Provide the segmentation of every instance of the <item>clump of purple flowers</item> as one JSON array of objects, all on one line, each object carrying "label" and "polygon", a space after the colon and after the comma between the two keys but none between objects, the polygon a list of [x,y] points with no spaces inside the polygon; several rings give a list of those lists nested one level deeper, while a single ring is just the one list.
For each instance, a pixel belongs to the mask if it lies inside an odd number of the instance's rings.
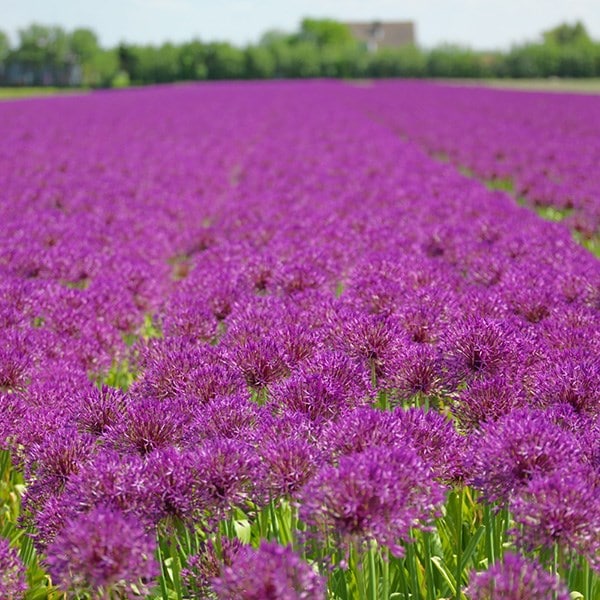
[{"label": "clump of purple flowers", "polygon": [[484,572],[472,574],[471,583],[466,592],[467,596],[470,600],[547,600],[551,598],[558,600],[569,600],[569,595],[565,586],[556,576],[544,570],[540,564],[533,560],[529,560],[517,554],[506,553],[502,563],[497,563]]},{"label": "clump of purple flowers", "polygon": [[484,424],[471,441],[471,446],[466,458],[466,463],[473,484],[482,490],[487,502],[507,502],[513,495],[526,486],[536,474],[566,473],[571,469],[579,466],[582,455],[580,448],[573,435],[551,422],[543,410],[520,409],[511,412],[494,422]]},{"label": "clump of purple flowers", "polygon": [[181,573],[183,583],[190,597],[205,597],[210,595],[212,583],[221,573],[224,568],[231,567],[233,561],[240,552],[245,550],[244,545],[238,539],[222,538],[215,541],[209,539],[200,552],[189,557],[187,562],[187,566]]},{"label": "clump of purple flowers", "polygon": [[23,597],[26,587],[25,568],[19,557],[17,549],[10,546],[8,540],[0,537],[0,597],[10,600],[17,600]]},{"label": "clump of purple flowers", "polygon": [[317,600],[325,598],[325,581],[289,547],[285,547],[269,542],[263,542],[257,550],[248,547],[237,551],[231,560],[231,564],[223,568],[220,576],[213,581],[213,588],[219,599],[226,600],[234,598],[241,600]]},{"label": "clump of purple flowers", "polygon": [[337,466],[324,466],[305,487],[300,494],[300,517],[309,527],[318,543],[323,543],[331,536],[339,538],[346,543],[362,543],[373,540],[388,548],[395,556],[403,556],[404,550],[401,543],[410,541],[410,528],[424,528],[431,521],[444,498],[444,488],[434,480],[432,472],[409,445],[402,447],[375,447],[341,457]]},{"label": "clump of purple flowers", "polygon": [[88,590],[95,594],[100,592],[106,594],[113,592],[125,595],[134,592],[134,588],[143,593],[148,593],[158,573],[158,568],[154,557],[155,543],[152,537],[148,535],[138,520],[119,511],[103,507],[99,507],[86,514],[81,515],[69,521],[48,549],[46,563],[52,579],[62,590],[75,592]]},{"label": "clump of purple flowers", "polygon": [[510,506],[517,527],[514,532],[517,544],[529,551],[552,550],[555,545],[568,548],[587,558],[596,570],[600,570],[600,503],[599,499],[600,483],[598,474],[592,469],[582,467],[548,474],[538,473],[528,483],[511,501]]}]

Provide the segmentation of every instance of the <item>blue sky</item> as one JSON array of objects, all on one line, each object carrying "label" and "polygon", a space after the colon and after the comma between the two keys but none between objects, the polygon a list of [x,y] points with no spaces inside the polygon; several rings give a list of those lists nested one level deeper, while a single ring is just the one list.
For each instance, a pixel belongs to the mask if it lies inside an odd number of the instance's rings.
[{"label": "blue sky", "polygon": [[111,46],[123,41],[142,43],[178,42],[196,37],[205,41],[227,40],[239,45],[258,40],[263,31],[274,28],[293,31],[304,16],[335,18],[341,20],[412,20],[416,22],[418,43],[429,47],[442,42],[459,42],[479,49],[508,48],[511,44],[533,39],[542,31],[564,21],[582,20],[595,38],[600,39],[600,0],[100,0],[0,0],[0,29],[6,31],[15,43],[18,29],[33,22],[62,25],[70,30],[78,26],[89,26],[97,32],[103,45]]}]

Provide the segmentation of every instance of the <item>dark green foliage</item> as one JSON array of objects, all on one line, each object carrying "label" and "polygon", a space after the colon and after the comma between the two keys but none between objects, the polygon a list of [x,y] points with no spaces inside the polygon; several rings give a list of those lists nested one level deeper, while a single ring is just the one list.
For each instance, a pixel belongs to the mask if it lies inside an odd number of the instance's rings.
[{"label": "dark green foliage", "polygon": [[461,45],[444,44],[428,50],[415,46],[384,48],[372,53],[354,39],[348,27],[334,20],[305,18],[296,32],[290,34],[276,30],[267,31],[258,43],[240,48],[225,42],[204,43],[198,39],[179,44],[165,43],[159,46],[122,43],[109,51],[100,47],[96,34],[90,29],[80,28],[68,33],[60,27],[34,24],[20,31],[18,46],[11,49],[8,37],[0,31],[0,85],[44,85],[101,87],[200,80],[292,78],[380,78],[384,77],[495,78],[600,77],[600,43],[592,40],[582,23],[563,23],[543,33],[538,41],[515,46],[506,52],[477,51]]}]

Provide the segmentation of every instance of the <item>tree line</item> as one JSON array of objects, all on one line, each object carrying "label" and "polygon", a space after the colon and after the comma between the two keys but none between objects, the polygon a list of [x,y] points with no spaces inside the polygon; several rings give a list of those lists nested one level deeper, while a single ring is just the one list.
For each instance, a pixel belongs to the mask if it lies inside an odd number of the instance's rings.
[{"label": "tree line", "polygon": [[304,19],[295,33],[269,31],[255,44],[239,47],[226,42],[204,42],[197,39],[178,44],[146,45],[123,43],[113,48],[103,48],[93,30],[82,27],[69,32],[60,27],[35,24],[19,31],[17,45],[12,47],[6,34],[0,31],[0,85],[43,85],[113,87],[193,80],[296,78],[328,77],[333,78],[423,77],[476,78],[592,77],[600,75],[600,42],[593,40],[580,22],[573,24],[564,23],[544,33],[540,40],[515,46],[507,51],[477,51],[464,46],[447,44],[428,49],[415,46],[384,48],[371,52],[354,38],[346,26],[332,20]]}]

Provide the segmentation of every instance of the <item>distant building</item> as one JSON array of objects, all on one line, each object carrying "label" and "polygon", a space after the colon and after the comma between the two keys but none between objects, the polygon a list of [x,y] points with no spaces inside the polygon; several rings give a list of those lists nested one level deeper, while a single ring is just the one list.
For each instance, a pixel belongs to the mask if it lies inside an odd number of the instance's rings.
[{"label": "distant building", "polygon": [[364,43],[366,47],[370,52],[374,52],[381,48],[396,48],[409,45],[415,45],[416,40],[414,23],[410,21],[392,22],[385,22],[375,21],[373,22],[347,22],[346,25],[357,40]]},{"label": "distant building", "polygon": [[83,72],[81,66],[75,57],[70,57],[63,63],[53,65],[49,64],[29,64],[23,61],[12,59],[7,60],[0,71],[0,85],[17,86],[49,86],[72,87],[81,86],[83,81]]}]

